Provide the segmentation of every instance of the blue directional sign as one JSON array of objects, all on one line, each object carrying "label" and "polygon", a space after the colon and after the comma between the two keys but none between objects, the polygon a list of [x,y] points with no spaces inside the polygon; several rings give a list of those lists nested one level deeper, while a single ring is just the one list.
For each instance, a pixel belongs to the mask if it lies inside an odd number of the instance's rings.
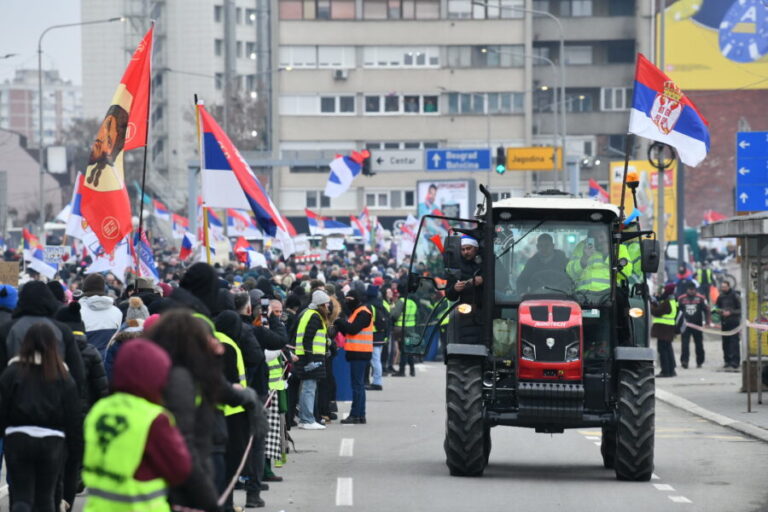
[{"label": "blue directional sign", "polygon": [[425,155],[426,171],[486,171],[491,169],[491,151],[488,149],[427,149]]},{"label": "blue directional sign", "polygon": [[738,132],[736,143],[736,211],[740,212],[768,210],[768,132]]}]

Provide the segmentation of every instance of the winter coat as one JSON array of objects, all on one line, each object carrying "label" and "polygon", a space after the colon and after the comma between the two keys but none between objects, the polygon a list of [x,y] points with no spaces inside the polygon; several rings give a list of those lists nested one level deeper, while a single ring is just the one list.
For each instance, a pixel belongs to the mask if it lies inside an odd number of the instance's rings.
[{"label": "winter coat", "polygon": [[[257,341],[263,351],[272,350],[282,350],[289,342],[286,327],[276,315],[269,315],[269,328],[261,326],[251,326]],[[261,396],[265,396],[269,393],[268,384],[268,377],[269,369],[265,358],[255,369],[253,373],[253,383],[249,378],[249,383],[257,392]]]},{"label": "winter coat", "polygon": [[[675,337],[675,326],[666,324],[652,323],[651,336],[663,341],[672,341]],[[670,313],[672,311],[669,297],[657,303],[651,303],[650,308],[652,316],[656,317],[660,317]]]},{"label": "winter coat", "polygon": [[75,334],[74,336],[82,357],[84,366],[87,385],[86,387],[87,393],[82,402],[84,415],[88,412],[95,402],[109,394],[109,386],[103,362],[100,354],[87,340],[85,334]]},{"label": "winter coat", "polygon": [[[351,335],[358,334],[371,324],[372,320],[372,314],[362,309],[357,315],[353,323],[351,323],[346,320],[338,319],[334,322],[334,326],[344,335]],[[372,352],[345,351],[345,357],[347,361],[358,360],[363,360],[368,361],[372,359]]]},{"label": "winter coat", "polygon": [[80,314],[85,328],[86,335],[90,344],[97,348],[103,358],[105,357],[106,347],[109,341],[121,326],[123,315],[121,311],[115,306],[112,298],[105,296],[96,295],[82,298],[79,302],[81,306]]},{"label": "winter coat", "polygon": [[721,323],[723,330],[729,330],[739,325],[741,321],[741,300],[737,293],[732,289],[727,292],[721,293],[718,297],[716,303],[717,308],[722,311],[730,311],[731,314],[727,317],[721,314]]},{"label": "winter coat", "polygon": [[[312,345],[315,334],[319,329],[323,328],[324,322],[321,318],[322,314],[312,314],[307,324],[303,339],[294,339],[294,346],[298,347],[302,343],[304,354],[299,356],[299,360],[293,365],[297,376],[302,379],[313,379],[317,380],[324,379],[326,375],[326,358],[327,350],[325,354],[312,354]],[[309,363],[320,363],[320,365],[310,371],[306,371],[305,368]],[[299,321],[304,314],[309,310],[304,310],[298,315]]]}]

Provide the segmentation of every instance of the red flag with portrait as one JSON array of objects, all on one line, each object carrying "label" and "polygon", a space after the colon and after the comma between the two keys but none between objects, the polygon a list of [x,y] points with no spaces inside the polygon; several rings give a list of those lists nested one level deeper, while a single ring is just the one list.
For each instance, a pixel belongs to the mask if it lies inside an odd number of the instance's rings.
[{"label": "red flag with portrait", "polygon": [[150,75],[153,33],[152,26],[137,47],[114,95],[110,106],[93,143],[84,179],[80,180],[81,208],[82,215],[98,238],[106,253],[111,253],[124,237],[132,231],[131,208],[124,177],[123,159],[125,151],[145,146],[147,141]]}]

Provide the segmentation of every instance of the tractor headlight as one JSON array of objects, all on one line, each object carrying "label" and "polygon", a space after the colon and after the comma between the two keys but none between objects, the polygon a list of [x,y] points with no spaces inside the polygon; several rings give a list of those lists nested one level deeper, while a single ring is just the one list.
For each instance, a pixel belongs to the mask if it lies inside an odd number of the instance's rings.
[{"label": "tractor headlight", "polygon": [[457,312],[461,314],[468,314],[472,312],[472,305],[465,303],[460,303],[456,308]]},{"label": "tractor headlight", "polygon": [[642,318],[644,315],[644,310],[641,308],[634,307],[636,308],[630,308],[629,311],[629,316],[633,318]]},{"label": "tractor headlight", "polygon": [[571,362],[579,359],[579,342],[574,342],[566,347],[566,362]]},{"label": "tractor headlight", "polygon": [[533,345],[523,340],[522,349],[522,358],[527,360],[534,361],[535,359],[535,349]]}]

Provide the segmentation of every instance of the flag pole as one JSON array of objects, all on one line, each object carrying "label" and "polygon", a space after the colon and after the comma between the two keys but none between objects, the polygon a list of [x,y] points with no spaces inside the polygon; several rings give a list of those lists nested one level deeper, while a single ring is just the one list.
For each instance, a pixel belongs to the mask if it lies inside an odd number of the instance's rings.
[{"label": "flag pole", "polygon": [[203,226],[204,242],[204,246],[206,250],[206,260],[209,265],[211,264],[211,257],[209,237],[209,229],[208,208],[203,204],[202,208],[203,210]]},{"label": "flag pole", "polygon": [[630,133],[628,133],[625,138],[625,158],[621,191],[620,210],[620,214],[619,221],[623,223],[625,216],[625,207],[624,207],[626,191],[626,184],[628,172],[628,164],[630,156],[630,152],[632,145],[633,139],[632,141],[633,135]]},{"label": "flag pole", "polygon": [[[149,132],[151,128],[150,117],[152,98],[152,56],[150,53],[149,62],[149,66],[150,70],[149,74],[148,93],[147,104],[146,121],[147,129],[145,135],[145,139],[143,161],[142,172],[141,191],[139,205],[139,224],[138,231],[140,237],[143,229],[143,210],[147,168]],[[154,51],[154,29],[152,33],[151,51]],[[156,21],[152,20],[150,29],[152,30]],[[137,274],[140,278],[140,269],[137,267]]]},{"label": "flag pole", "polygon": [[[204,203],[201,204],[202,209],[203,227],[203,241],[206,253],[206,261],[210,266],[211,262],[211,257],[209,239],[209,233],[208,210]],[[204,158],[201,131],[199,107],[203,103],[198,100],[197,94],[194,94],[195,111],[196,119],[196,125],[199,148],[200,162],[200,168],[203,169]]]}]

